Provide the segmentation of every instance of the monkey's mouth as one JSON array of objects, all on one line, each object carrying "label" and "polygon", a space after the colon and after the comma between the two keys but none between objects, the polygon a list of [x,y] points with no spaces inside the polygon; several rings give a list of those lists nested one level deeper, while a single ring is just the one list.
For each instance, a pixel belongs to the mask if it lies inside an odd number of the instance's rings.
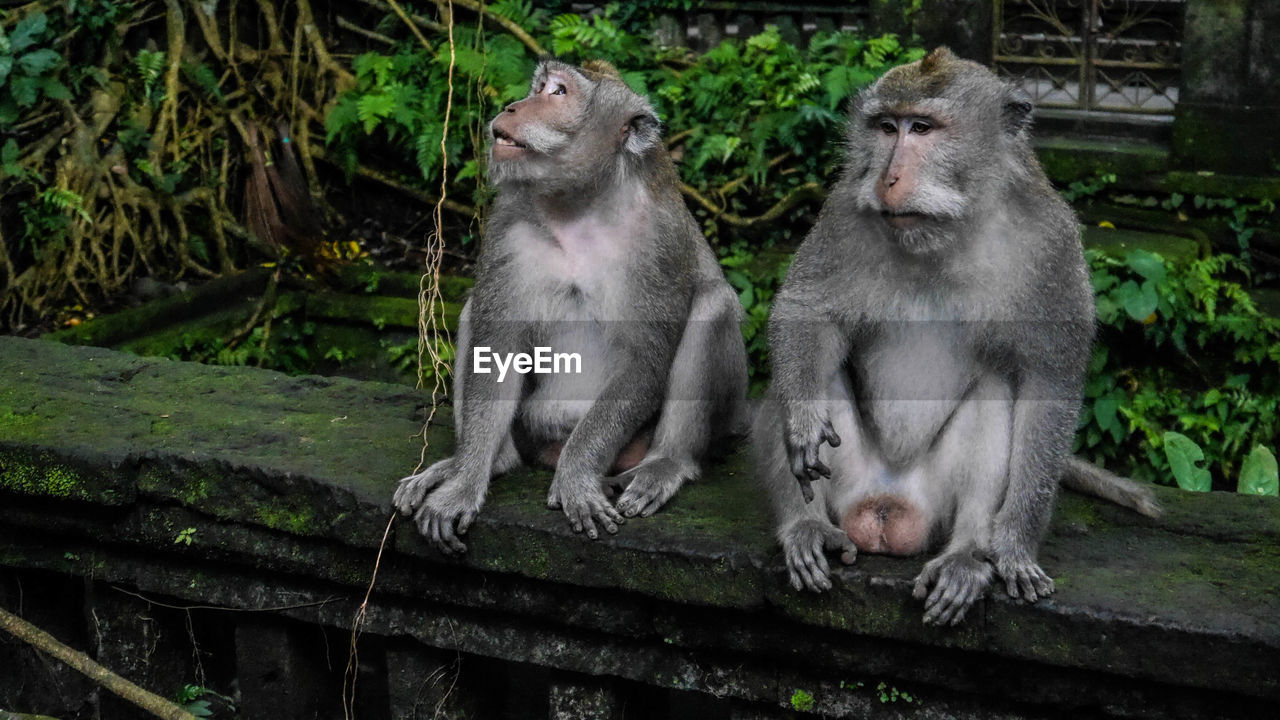
[{"label": "monkey's mouth", "polygon": [[897,213],[889,211],[882,211],[881,216],[887,224],[896,229],[909,229],[915,227],[928,218],[924,213],[912,212]]},{"label": "monkey's mouth", "polygon": [[492,132],[493,134],[495,151],[506,152],[524,150],[528,149],[526,145],[516,140],[509,134],[497,128],[493,128]]}]

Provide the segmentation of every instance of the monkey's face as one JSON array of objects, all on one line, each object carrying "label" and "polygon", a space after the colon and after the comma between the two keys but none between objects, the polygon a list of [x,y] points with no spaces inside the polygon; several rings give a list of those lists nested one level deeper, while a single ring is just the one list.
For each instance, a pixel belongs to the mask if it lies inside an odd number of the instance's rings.
[{"label": "monkey's face", "polygon": [[1025,117],[1031,107],[1013,94],[1012,89],[979,64],[958,60],[943,48],[919,62],[897,68],[857,98],[849,131],[847,175],[854,183],[854,204],[861,213],[878,218],[889,237],[911,253],[942,251],[963,234],[957,226],[986,211],[1014,151],[1013,144],[1024,140]]},{"label": "monkey's face", "polygon": [[537,182],[540,190],[561,191],[585,185],[617,167],[625,155],[640,156],[658,144],[658,121],[649,103],[629,89],[611,66],[593,63],[581,68],[547,60],[537,68],[527,97],[506,107],[490,124],[489,174],[493,184]]}]

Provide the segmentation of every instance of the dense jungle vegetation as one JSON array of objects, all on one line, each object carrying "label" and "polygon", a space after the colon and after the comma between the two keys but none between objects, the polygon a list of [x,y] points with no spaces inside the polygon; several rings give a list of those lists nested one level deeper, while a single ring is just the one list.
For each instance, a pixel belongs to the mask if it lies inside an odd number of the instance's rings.
[{"label": "dense jungle vegetation", "polygon": [[[0,6],[0,331],[34,334],[117,308],[148,283],[193,283],[263,265],[274,268],[273,282],[320,288],[339,266],[362,263],[421,272],[427,264],[434,206],[442,205],[444,271],[466,275],[492,194],[484,183],[484,128],[501,106],[524,95],[535,60],[550,53],[572,61],[604,57],[656,104],[683,181],[682,190],[742,301],[755,387],[767,379],[763,326],[790,252],[808,229],[839,161],[843,102],[890,67],[923,55],[913,39],[822,31],[803,41],[771,26],[746,40],[731,39],[699,54],[655,40],[655,16],[696,5],[695,0],[657,0],[609,5],[591,15],[573,13],[568,2],[445,0],[418,3],[237,0],[37,0]],[[1280,400],[1280,321],[1258,312],[1248,289],[1274,283],[1279,264],[1256,246],[1257,237],[1276,237],[1275,204],[1228,198],[1123,192],[1102,175],[1062,189],[1073,203],[1159,210],[1175,220],[1214,223],[1229,241],[1211,243],[1195,261],[1175,263],[1143,250],[1120,257],[1090,251],[1101,333],[1086,394],[1077,451],[1119,471],[1191,489],[1277,494],[1276,441]],[[276,323],[269,308],[218,352],[190,353],[206,359],[303,370],[287,345],[305,326]]]}]

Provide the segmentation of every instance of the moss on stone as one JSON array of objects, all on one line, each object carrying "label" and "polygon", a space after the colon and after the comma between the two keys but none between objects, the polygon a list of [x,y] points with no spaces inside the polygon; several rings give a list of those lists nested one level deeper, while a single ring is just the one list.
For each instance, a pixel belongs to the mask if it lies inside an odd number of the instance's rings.
[{"label": "moss on stone", "polygon": [[257,506],[254,512],[256,519],[264,525],[270,528],[287,532],[297,535],[315,534],[316,514],[314,508],[308,506],[292,507],[285,503],[276,501],[263,503]]},{"label": "moss on stone", "polygon": [[81,477],[76,471],[55,461],[48,455],[41,455],[38,463],[19,457],[16,453],[0,452],[0,488],[21,494],[54,498],[86,500],[90,498],[89,494],[85,491]]},{"label": "moss on stone", "polygon": [[1036,152],[1047,175],[1056,183],[1064,184],[1093,177],[1098,174],[1109,173],[1125,178],[1138,178],[1166,171],[1169,165],[1169,152],[1161,148],[1135,144],[1066,138],[1046,138],[1036,141]]}]

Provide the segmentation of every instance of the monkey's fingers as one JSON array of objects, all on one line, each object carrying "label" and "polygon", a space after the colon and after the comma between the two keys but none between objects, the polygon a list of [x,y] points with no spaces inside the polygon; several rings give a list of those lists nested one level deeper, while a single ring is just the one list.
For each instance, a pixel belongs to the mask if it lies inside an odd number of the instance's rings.
[{"label": "monkey's fingers", "polygon": [[840,557],[842,564],[849,565],[855,562],[857,554],[857,547],[843,530],[833,526],[826,531],[824,550],[841,553]]},{"label": "monkey's fingers", "polygon": [[841,439],[835,431],[830,419],[824,421],[822,437],[832,448],[839,447],[841,443]]},{"label": "monkey's fingers", "polygon": [[797,479],[804,499],[807,504],[813,501],[815,496],[812,486],[812,481],[807,477],[799,477],[798,475]]}]

